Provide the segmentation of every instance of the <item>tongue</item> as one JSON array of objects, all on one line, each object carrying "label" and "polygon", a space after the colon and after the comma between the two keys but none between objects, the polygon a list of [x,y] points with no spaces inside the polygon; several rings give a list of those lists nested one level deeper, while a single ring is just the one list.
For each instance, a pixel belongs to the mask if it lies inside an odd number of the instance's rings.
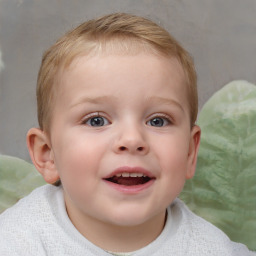
[{"label": "tongue", "polygon": [[149,178],[147,177],[113,177],[110,181],[121,185],[130,186],[138,185],[143,184],[149,181]]}]

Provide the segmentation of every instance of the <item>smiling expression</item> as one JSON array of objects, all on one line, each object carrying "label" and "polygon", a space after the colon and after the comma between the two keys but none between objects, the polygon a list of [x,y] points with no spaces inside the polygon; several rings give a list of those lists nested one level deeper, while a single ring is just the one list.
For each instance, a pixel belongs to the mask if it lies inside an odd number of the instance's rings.
[{"label": "smiling expression", "polygon": [[195,127],[191,129],[187,94],[183,69],[176,59],[169,59],[146,53],[131,55],[99,55],[92,57],[80,57],[74,61],[69,69],[62,72],[59,76],[58,95],[54,104],[53,116],[50,131],[51,153],[56,171],[61,179],[64,190],[66,206],[71,219],[76,224],[81,217],[84,222],[91,220],[118,226],[131,226],[146,223],[157,216],[164,216],[167,207],[178,195],[182,189],[186,179],[193,177],[197,150],[196,135],[197,131]]}]

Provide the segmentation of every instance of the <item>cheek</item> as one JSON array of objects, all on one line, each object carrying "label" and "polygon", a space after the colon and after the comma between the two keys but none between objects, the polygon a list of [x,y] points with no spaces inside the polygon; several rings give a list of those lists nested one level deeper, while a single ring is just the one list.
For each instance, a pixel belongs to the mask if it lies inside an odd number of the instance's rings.
[{"label": "cheek", "polygon": [[99,160],[95,151],[93,147],[83,147],[83,144],[75,145],[73,143],[73,146],[65,149],[59,155],[60,158],[57,159],[57,164],[60,177],[63,186],[66,192],[69,196],[72,201],[77,202],[84,200],[88,200],[87,196],[91,194],[97,185],[99,174]]},{"label": "cheek", "polygon": [[161,166],[164,175],[169,177],[170,179],[174,179],[185,178],[186,173],[187,169],[188,154],[189,150],[189,146],[186,140],[185,139],[179,140],[174,139],[170,138],[171,139],[166,139],[159,143],[157,148],[156,149],[158,160]]},{"label": "cheek", "polygon": [[56,165],[58,171],[62,180],[68,178],[74,180],[75,182],[80,181],[82,177],[89,179],[97,171],[99,162],[102,155],[102,148],[104,147],[99,147],[96,142],[89,138],[84,138],[81,136],[78,135],[74,136],[67,136],[63,139],[64,138],[60,139],[61,143],[60,144],[56,143],[58,145],[55,150],[57,155],[55,155]]},{"label": "cheek", "polygon": [[189,148],[189,140],[185,134],[178,136],[179,135],[174,135],[166,136],[162,138],[158,138],[153,144],[155,149],[155,152],[158,152],[159,156],[162,157],[161,156],[166,159],[171,158],[178,158],[177,160],[181,158],[184,159],[188,156]]}]

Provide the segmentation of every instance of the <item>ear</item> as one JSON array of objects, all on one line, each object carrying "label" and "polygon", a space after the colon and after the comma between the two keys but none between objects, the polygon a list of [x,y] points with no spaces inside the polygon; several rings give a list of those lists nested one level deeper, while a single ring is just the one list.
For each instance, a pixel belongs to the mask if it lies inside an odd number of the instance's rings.
[{"label": "ear", "polygon": [[193,177],[195,173],[197,160],[197,157],[200,143],[201,131],[200,127],[196,125],[194,125],[191,131],[190,142],[189,146],[188,163],[186,177],[186,179],[189,179]]},{"label": "ear", "polygon": [[31,159],[33,163],[38,171],[42,175],[46,182],[52,184],[59,180],[59,175],[55,165],[53,152],[51,146],[49,138],[41,129],[33,128],[28,131],[27,136],[27,144]]}]

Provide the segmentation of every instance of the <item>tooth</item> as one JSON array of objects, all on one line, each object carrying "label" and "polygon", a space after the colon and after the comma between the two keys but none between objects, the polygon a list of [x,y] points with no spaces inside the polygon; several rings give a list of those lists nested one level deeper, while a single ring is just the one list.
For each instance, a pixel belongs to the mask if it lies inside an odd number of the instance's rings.
[{"label": "tooth", "polygon": [[128,177],[126,178],[131,177],[147,177],[147,176],[141,173],[131,173],[125,172],[123,173],[119,173],[114,176],[119,177]]},{"label": "tooth", "polygon": [[130,177],[142,177],[144,175],[140,173],[132,173],[131,172]]}]

